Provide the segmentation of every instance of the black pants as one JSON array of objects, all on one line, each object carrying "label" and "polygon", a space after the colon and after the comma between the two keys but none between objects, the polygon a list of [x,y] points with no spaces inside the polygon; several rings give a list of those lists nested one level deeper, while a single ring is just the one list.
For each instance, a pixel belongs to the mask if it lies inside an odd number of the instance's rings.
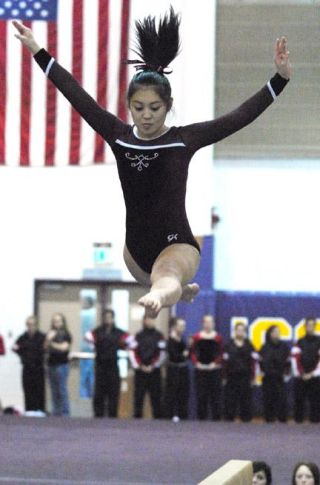
[{"label": "black pants", "polygon": [[320,422],[320,377],[314,377],[309,380],[305,381],[301,378],[294,379],[294,418],[296,422],[301,423],[304,418],[305,405],[306,401],[309,401],[309,420],[314,423]]},{"label": "black pants", "polygon": [[208,370],[202,370],[196,369],[195,374],[197,398],[197,413],[198,419],[203,420],[208,417],[208,410],[211,409],[211,419],[216,421],[220,419],[221,415],[221,394],[222,384],[221,371],[220,369],[207,371]]},{"label": "black pants", "polygon": [[135,370],[135,376],[134,403],[134,418],[141,418],[143,414],[143,404],[145,395],[148,391],[150,396],[153,418],[161,418],[161,376],[160,369],[156,368],[150,373],[146,373],[140,370]]},{"label": "black pants", "polygon": [[284,382],[283,377],[278,375],[265,375],[263,379],[262,387],[263,399],[264,411],[264,415],[266,422],[272,422],[277,419],[281,422],[286,422],[287,418],[287,397],[286,390]]},{"label": "black pants", "polygon": [[23,388],[24,392],[25,404],[25,411],[45,411],[45,376],[43,367],[35,367],[25,364],[23,367],[22,376]]},{"label": "black pants", "polygon": [[231,421],[239,414],[241,420],[246,422],[252,420],[252,395],[250,375],[238,375],[237,374],[228,376],[225,388],[225,419]]},{"label": "black pants", "polygon": [[188,415],[189,384],[189,370],[187,365],[182,367],[174,366],[169,365],[167,369],[166,388],[166,412],[168,417],[171,418],[174,416],[177,416],[182,419],[187,419]]},{"label": "black pants", "polygon": [[119,372],[117,364],[99,364],[97,363],[95,367],[95,383],[93,404],[95,417],[104,417],[106,409],[106,402],[107,400],[108,417],[117,417],[120,388],[120,381]]}]

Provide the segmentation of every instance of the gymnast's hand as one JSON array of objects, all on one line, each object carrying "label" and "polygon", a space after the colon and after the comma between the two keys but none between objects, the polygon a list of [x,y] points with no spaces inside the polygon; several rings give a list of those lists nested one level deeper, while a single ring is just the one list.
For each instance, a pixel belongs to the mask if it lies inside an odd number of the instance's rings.
[{"label": "gymnast's hand", "polygon": [[274,62],[276,66],[277,71],[280,76],[286,79],[290,79],[292,72],[291,64],[289,58],[289,52],[287,48],[287,39],[284,37],[279,38],[276,41],[274,49]]},{"label": "gymnast's hand", "polygon": [[15,20],[14,19],[12,23],[18,32],[15,36],[15,37],[21,41],[23,45],[27,47],[33,55],[37,53],[41,48],[37,43],[35,40],[31,29],[25,26],[21,23]]}]

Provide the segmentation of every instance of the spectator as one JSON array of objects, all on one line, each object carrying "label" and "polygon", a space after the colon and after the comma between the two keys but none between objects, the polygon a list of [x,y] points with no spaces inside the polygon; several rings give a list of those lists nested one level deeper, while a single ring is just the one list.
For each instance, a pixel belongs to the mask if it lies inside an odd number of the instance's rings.
[{"label": "spectator", "polygon": [[25,411],[40,411],[45,412],[45,384],[44,361],[44,346],[45,334],[44,334],[38,330],[38,322],[36,316],[30,316],[26,321],[27,330],[17,339],[12,349],[19,355],[23,366],[22,375],[22,379],[25,403]]},{"label": "spectator", "polygon": [[47,334],[45,341],[45,347],[48,353],[48,373],[52,399],[52,414],[55,416],[68,416],[70,413],[69,401],[67,383],[69,372],[69,361],[68,356],[72,339],[67,327],[67,323],[64,315],[60,313],[55,313],[52,318],[50,331]]},{"label": "spectator", "polygon": [[246,327],[242,322],[235,325],[234,333],[234,337],[226,344],[223,355],[226,378],[225,393],[225,418],[229,421],[233,421],[239,412],[241,420],[248,423],[252,418],[252,395],[251,384],[255,375],[255,362],[257,362],[258,357],[254,350],[253,346],[247,338]]},{"label": "spectator", "polygon": [[5,346],[3,337],[0,334],[0,355],[5,355]]},{"label": "spectator", "polygon": [[154,418],[161,418],[161,375],[160,368],[165,358],[165,350],[166,344],[163,334],[155,328],[155,321],[149,317],[144,316],[143,321],[143,328],[140,332],[136,334],[134,343],[130,352],[130,358],[132,365],[135,370],[134,388],[134,418],[141,418],[143,413],[143,404],[145,393],[149,391],[153,415]]},{"label": "spectator", "polygon": [[277,417],[280,422],[286,422],[287,418],[287,396],[285,386],[285,376],[288,375],[290,368],[290,352],[287,344],[280,339],[280,332],[278,326],[273,325],[266,331],[266,342],[263,346],[260,352],[260,364],[263,375],[262,387],[264,411],[264,415],[266,422],[273,422]]},{"label": "spectator", "polygon": [[255,461],[252,463],[253,469],[253,476],[252,485],[268,485],[272,484],[272,472],[270,467],[266,462],[262,461]]},{"label": "spectator", "polygon": [[[6,355],[5,354],[5,347],[3,338],[0,334],[0,356]],[[0,400],[0,415],[2,410],[1,402]]]},{"label": "spectator", "polygon": [[115,315],[113,309],[106,309],[103,313],[101,325],[92,331],[87,332],[85,336],[86,340],[94,344],[96,353],[95,364],[95,381],[93,407],[95,417],[105,417],[105,405],[107,399],[108,413],[108,417],[117,417],[120,388],[120,378],[118,364],[118,350],[126,348],[129,344],[130,340],[129,334],[115,326]]},{"label": "spectator", "polygon": [[312,318],[306,318],[305,325],[306,334],[304,338],[299,339],[293,347],[291,352],[292,358],[292,370],[294,378],[294,418],[297,423],[301,423],[304,419],[305,403],[309,400],[309,420],[314,423],[318,423],[320,419],[320,337],[315,334],[316,319]]},{"label": "spectator", "polygon": [[295,467],[293,472],[292,481],[292,485],[320,485],[320,474],[318,466],[314,463],[310,462],[299,462]]},{"label": "spectator", "polygon": [[215,329],[215,323],[213,315],[204,315],[202,319],[202,327],[200,331],[193,336],[193,341],[191,353],[192,361],[195,367],[195,374],[197,398],[197,413],[198,419],[203,420],[207,418],[208,414],[208,406],[210,407],[212,420],[219,420],[221,417],[221,401],[222,379],[222,365],[223,345],[222,338]]},{"label": "spectator", "polygon": [[180,419],[187,419],[188,415],[189,383],[189,370],[188,366],[189,350],[186,342],[184,338],[186,323],[184,319],[180,318],[174,318],[171,320],[169,337],[167,346],[168,356],[168,361],[166,381],[166,401],[168,417],[176,421]]}]

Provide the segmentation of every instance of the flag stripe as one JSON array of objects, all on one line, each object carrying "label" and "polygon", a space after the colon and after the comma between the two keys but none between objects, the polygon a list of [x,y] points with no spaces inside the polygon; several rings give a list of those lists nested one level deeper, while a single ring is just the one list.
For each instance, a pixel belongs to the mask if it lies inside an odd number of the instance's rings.
[{"label": "flag stripe", "polygon": [[102,137],[94,132],[90,126],[76,113],[65,98],[51,82],[47,80],[30,54],[14,36],[15,30],[11,23],[10,15],[14,15],[33,30],[36,39],[64,68],[68,70],[91,96],[96,99],[100,106],[126,120],[126,110],[127,66],[121,64],[121,60],[127,57],[128,44],[129,0],[41,0],[28,3],[28,12],[25,8],[25,2],[15,1],[17,13],[8,7],[10,2],[0,1],[6,11],[5,20],[0,20],[0,165],[15,166],[43,166],[43,167],[98,164],[114,161],[114,156],[110,148]]},{"label": "flag stripe", "polygon": [[6,68],[7,42],[7,23],[2,21],[0,23],[0,90],[1,96],[0,111],[0,165],[3,165],[5,162],[5,146],[6,142],[5,137],[5,131],[6,109],[6,87],[7,83]]},{"label": "flag stripe", "polygon": [[[30,123],[31,101],[31,81],[32,71],[31,66],[32,58],[27,49],[22,49],[22,57],[21,88],[21,100],[20,117],[21,121],[20,132],[20,166],[28,166],[30,163],[29,151],[30,133]],[[31,22],[26,20],[23,24],[27,27],[31,28]]]},{"label": "flag stripe", "polygon": [[[78,26],[73,29],[73,36],[72,40],[73,44],[72,49],[72,74],[81,85],[82,81],[82,70],[83,48],[83,0],[77,0],[73,5],[73,25]],[[78,165],[80,160],[80,138],[81,122],[80,115],[72,108],[71,117],[71,129],[70,152],[69,161],[70,165]]]},{"label": "flag stripe", "polygon": [[128,39],[130,10],[130,5],[129,0],[122,0],[121,25],[121,42],[120,51],[119,74],[119,80],[118,103],[118,107],[117,111],[118,117],[124,121],[127,121],[126,92],[128,79],[127,78],[127,65],[122,62],[128,58]]},{"label": "flag stripe", "polygon": [[[48,82],[47,85],[46,106],[47,106],[46,114],[45,157],[45,166],[54,166],[54,159],[56,140],[56,124],[57,102],[57,93],[56,89],[52,83]],[[57,58],[57,22],[48,21],[47,36],[47,42],[48,50],[54,58]]]},{"label": "flag stripe", "polygon": [[[99,0],[98,37],[98,59],[97,82],[98,89],[97,90],[97,103],[106,108],[107,104],[107,89],[108,67],[108,58],[107,54],[108,50],[109,35],[109,30],[104,27],[109,24],[109,0]],[[100,163],[105,161],[105,143],[100,135],[96,134],[95,139],[94,163]]]}]

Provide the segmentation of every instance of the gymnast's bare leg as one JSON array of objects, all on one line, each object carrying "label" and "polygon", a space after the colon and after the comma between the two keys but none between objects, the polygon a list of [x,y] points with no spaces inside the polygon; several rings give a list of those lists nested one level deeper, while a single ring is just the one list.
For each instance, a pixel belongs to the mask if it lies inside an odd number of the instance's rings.
[{"label": "gymnast's bare leg", "polygon": [[194,276],[198,268],[200,260],[200,255],[196,248],[188,244],[174,244],[167,247],[160,253],[153,266],[151,275],[144,272],[135,262],[126,247],[124,250],[124,259],[129,270],[138,282],[144,286],[151,286],[150,291],[139,300],[140,304],[145,307],[147,316],[155,318],[163,307],[168,307],[174,305],[180,300],[191,302],[199,291],[199,285],[196,283],[188,283]]}]

